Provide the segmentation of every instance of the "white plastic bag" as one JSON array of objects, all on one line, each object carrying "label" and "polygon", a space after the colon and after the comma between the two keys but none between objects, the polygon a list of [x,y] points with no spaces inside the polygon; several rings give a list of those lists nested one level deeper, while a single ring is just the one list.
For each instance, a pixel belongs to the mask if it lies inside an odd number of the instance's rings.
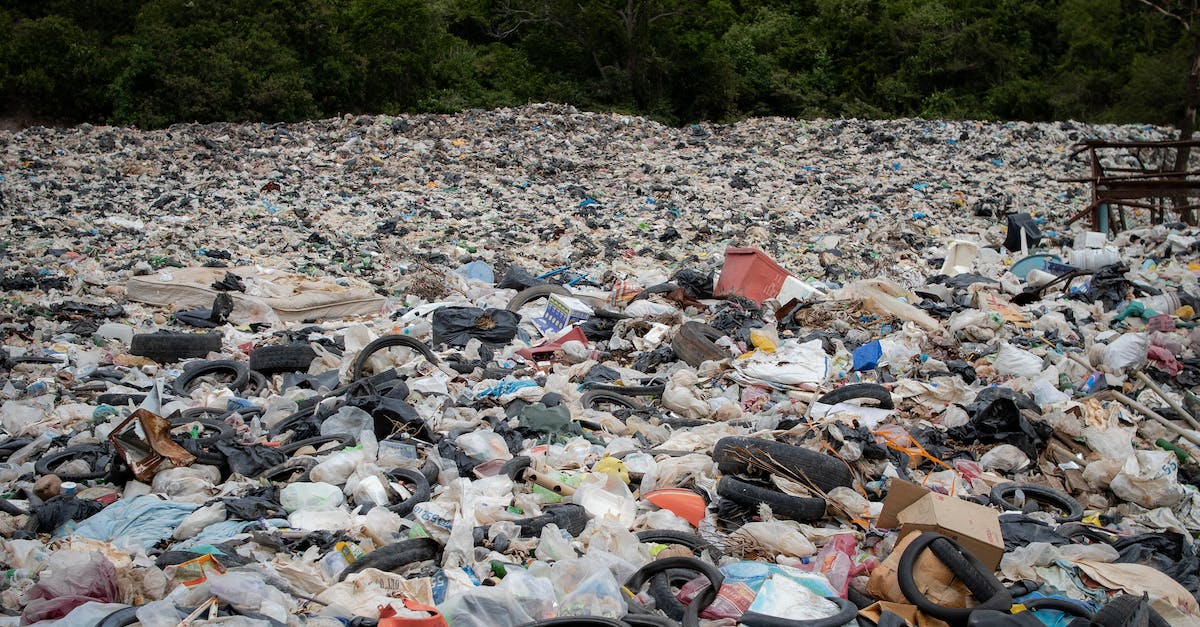
[{"label": "white plastic bag", "polygon": [[993,363],[993,367],[998,374],[1033,379],[1039,376],[1042,370],[1042,359],[1031,353],[1011,345],[1007,342],[1003,342]]},{"label": "white plastic bag", "polygon": [[1170,507],[1180,502],[1187,493],[1177,480],[1178,461],[1172,452],[1157,450],[1139,450],[1128,458],[1110,485],[1112,491],[1120,499],[1137,504],[1148,509],[1154,509],[1160,507]]},{"label": "white plastic bag", "polygon": [[1148,333],[1126,333],[1110,343],[1103,349],[1103,366],[1114,371],[1119,371],[1129,368],[1138,368],[1145,365],[1147,354],[1150,344]]}]

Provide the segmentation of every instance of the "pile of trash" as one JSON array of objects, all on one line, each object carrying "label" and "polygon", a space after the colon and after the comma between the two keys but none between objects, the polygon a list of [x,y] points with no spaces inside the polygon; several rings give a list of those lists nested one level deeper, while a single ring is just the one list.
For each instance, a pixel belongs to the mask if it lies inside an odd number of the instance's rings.
[{"label": "pile of trash", "polygon": [[605,625],[1200,625],[1200,421],[1199,228],[1129,214],[1134,228],[1112,235],[1063,225],[1088,200],[1086,188],[1053,180],[1080,174],[1069,145],[1086,137],[1166,139],[1167,129],[1051,124],[759,120],[671,129],[644,120],[540,105],[452,116],[354,117],[292,125],[182,125],[154,132],[107,128],[33,129],[0,135],[3,275],[0,435],[0,625],[442,626]]}]

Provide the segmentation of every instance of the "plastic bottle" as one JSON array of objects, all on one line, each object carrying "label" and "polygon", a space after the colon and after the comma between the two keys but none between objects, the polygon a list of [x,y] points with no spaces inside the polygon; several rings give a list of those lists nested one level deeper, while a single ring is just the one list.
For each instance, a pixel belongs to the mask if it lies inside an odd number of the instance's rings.
[{"label": "plastic bottle", "polygon": [[337,508],[344,503],[344,496],[341,490],[336,486],[331,484],[318,482],[296,482],[289,484],[280,491],[280,502],[286,511],[291,512],[302,510],[325,510]]},{"label": "plastic bottle", "polygon": [[32,456],[48,448],[50,443],[58,434],[53,431],[45,431],[40,434],[31,442],[15,452],[9,457],[8,462],[14,465],[20,465],[30,460]]}]

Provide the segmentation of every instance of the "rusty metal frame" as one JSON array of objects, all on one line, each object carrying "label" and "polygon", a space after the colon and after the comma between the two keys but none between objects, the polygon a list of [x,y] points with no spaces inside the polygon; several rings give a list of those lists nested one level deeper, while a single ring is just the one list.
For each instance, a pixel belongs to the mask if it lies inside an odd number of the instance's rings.
[{"label": "rusty metal frame", "polygon": [[[1116,215],[1109,222],[1109,229],[1115,231],[1128,229],[1124,207],[1145,209],[1150,212],[1152,225],[1163,222],[1166,211],[1174,211],[1186,223],[1195,225],[1199,222],[1196,209],[1200,209],[1200,202],[1189,202],[1189,198],[1200,198],[1200,170],[1164,170],[1169,162],[1173,167],[1174,160],[1165,157],[1178,154],[1181,148],[1200,149],[1200,140],[1140,141],[1111,141],[1092,139],[1077,143],[1071,157],[1087,152],[1092,176],[1072,179],[1060,179],[1059,182],[1088,183],[1092,185],[1091,202],[1068,220],[1068,225],[1088,215],[1092,230],[1099,230],[1101,222],[1101,211],[1110,206],[1117,207]],[[1101,152],[1106,150],[1125,151],[1137,161],[1139,167],[1104,167]],[[1146,164],[1145,153],[1166,150],[1161,166],[1156,166]]]},{"label": "rusty metal frame", "polygon": [[[119,424],[110,434],[108,438],[117,453],[122,457],[132,470],[137,479],[144,482],[150,482],[158,471],[163,462],[169,462],[171,467],[188,466],[195,462],[196,457],[170,439],[171,425],[169,421],[141,407]],[[138,437],[136,430],[131,425],[135,420],[140,426],[145,439]]]}]

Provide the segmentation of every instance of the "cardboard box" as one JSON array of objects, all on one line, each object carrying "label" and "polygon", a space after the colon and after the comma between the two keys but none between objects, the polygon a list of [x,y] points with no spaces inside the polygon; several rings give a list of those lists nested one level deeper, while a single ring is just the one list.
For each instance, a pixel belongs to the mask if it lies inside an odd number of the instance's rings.
[{"label": "cardboard box", "polygon": [[536,328],[544,335],[551,335],[571,325],[584,321],[595,313],[592,308],[576,298],[552,293],[549,297],[546,309],[542,316],[533,320]]},{"label": "cardboard box", "polygon": [[954,540],[976,556],[984,565],[995,570],[1005,551],[997,512],[991,508],[954,497],[932,492],[917,484],[894,479],[877,524],[881,528],[900,528],[902,537],[913,531],[936,531]]}]

